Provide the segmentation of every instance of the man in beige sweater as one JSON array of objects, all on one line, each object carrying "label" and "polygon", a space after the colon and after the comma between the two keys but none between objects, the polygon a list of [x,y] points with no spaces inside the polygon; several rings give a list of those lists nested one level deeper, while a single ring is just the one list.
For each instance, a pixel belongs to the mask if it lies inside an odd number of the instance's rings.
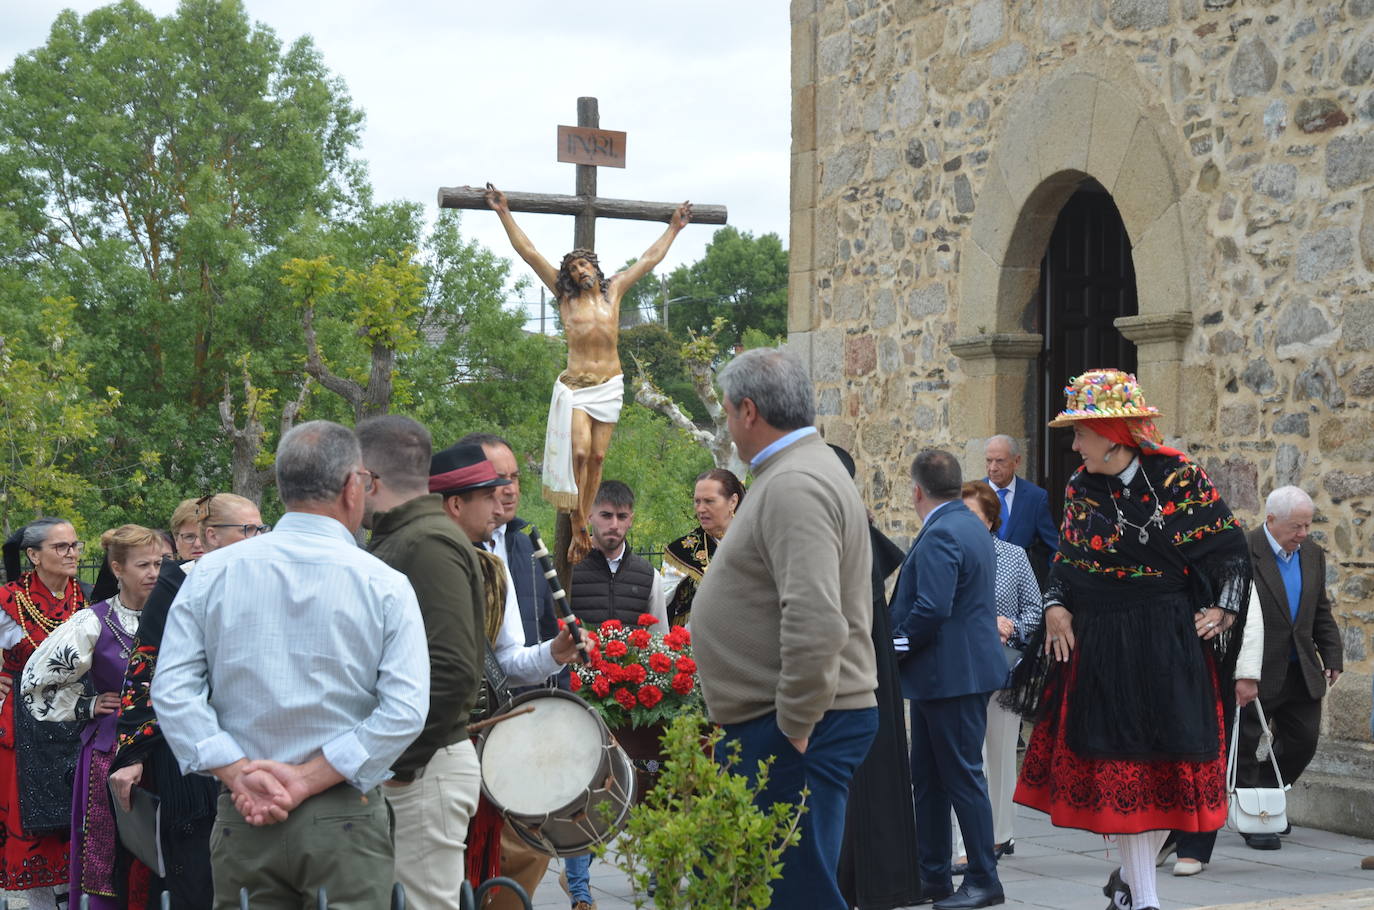
[{"label": "man in beige sweater", "polygon": [[814,395],[810,379],[796,359],[777,350],[755,349],[737,356],[719,375],[729,427],[740,456],[749,461],[755,481],[715,555],[694,601],[691,628],[708,713],[742,749],[740,767],[749,773],[761,758],[775,757],[767,785],[756,799],[762,807],[781,801],[797,802],[804,787],[810,790],[800,844],[784,854],[782,879],[773,883],[773,907],[845,908],[836,880],[849,780],[867,753],[877,726],[875,657],[871,640],[871,556],[866,511],[846,470],[814,429]]}]

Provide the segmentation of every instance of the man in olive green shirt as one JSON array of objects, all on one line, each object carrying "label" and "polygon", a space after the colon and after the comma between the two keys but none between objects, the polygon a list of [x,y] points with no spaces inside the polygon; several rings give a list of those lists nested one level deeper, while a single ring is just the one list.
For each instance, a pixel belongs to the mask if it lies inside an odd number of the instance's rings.
[{"label": "man in olive green shirt", "polygon": [[[484,593],[478,553],[445,512],[441,495],[428,493],[432,443],[429,432],[418,422],[396,414],[364,420],[357,428],[365,467],[372,473],[373,486],[365,501],[364,525],[372,530],[369,551],[407,577],[414,588],[424,622],[431,664],[430,703],[423,731],[392,767],[394,778],[385,784],[387,798],[395,814],[396,877],[405,887],[409,905],[427,908],[457,907],[463,878],[466,829],[480,796],[480,766],[466,728],[482,679]],[[484,459],[485,471],[470,478],[473,488],[506,484]]]}]

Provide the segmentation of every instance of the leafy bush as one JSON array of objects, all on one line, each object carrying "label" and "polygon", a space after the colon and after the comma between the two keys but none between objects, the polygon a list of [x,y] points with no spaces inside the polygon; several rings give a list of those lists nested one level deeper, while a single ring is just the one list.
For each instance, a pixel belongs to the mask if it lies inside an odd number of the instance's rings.
[{"label": "leafy bush", "polygon": [[634,889],[635,907],[647,907],[650,878],[658,880],[652,906],[665,910],[734,910],[738,908],[766,908],[771,904],[771,881],[781,877],[782,853],[800,840],[800,822],[808,793],[804,790],[798,804],[776,803],[766,811],[755,805],[755,795],[765,787],[772,759],[760,761],[754,781],[732,769],[739,763],[740,744],[732,742],[722,763],[712,758],[725,734],[697,713],[686,713],[674,718],[661,739],[665,757],[658,783],[644,802],[631,810],[627,826],[610,846],[598,846],[597,855],[611,855],[613,864],[627,875]]}]

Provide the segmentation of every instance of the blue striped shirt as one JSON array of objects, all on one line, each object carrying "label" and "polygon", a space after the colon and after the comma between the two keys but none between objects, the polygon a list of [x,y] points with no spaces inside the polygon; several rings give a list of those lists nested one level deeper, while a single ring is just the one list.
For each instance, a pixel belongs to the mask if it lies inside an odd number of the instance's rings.
[{"label": "blue striped shirt", "polygon": [[152,697],[161,727],[184,773],[206,772],[244,758],[300,763],[321,754],[353,787],[365,792],[391,776],[389,768],[422,729],[428,707],[429,659],[425,630],[414,593],[406,577],[358,547],[344,526],[328,516],[288,511],[273,531],[204,555],[188,577],[171,607],[152,685]]}]

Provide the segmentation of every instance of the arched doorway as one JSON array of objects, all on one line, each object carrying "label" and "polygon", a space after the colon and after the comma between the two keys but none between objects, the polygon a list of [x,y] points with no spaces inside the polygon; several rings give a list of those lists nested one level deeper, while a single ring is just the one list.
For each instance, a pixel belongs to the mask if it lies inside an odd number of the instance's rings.
[{"label": "arched doorway", "polygon": [[1071,433],[1051,429],[1045,424],[1064,406],[1063,388],[1069,378],[1092,368],[1115,367],[1134,372],[1137,365],[1137,349],[1114,325],[1116,319],[1138,315],[1137,287],[1130,240],[1114,200],[1101,184],[1089,177],[1081,182],[1061,209],[1041,264],[1039,329],[1044,339],[1039,364],[1038,426],[1041,434],[1036,480],[1049,491],[1053,514],[1059,515],[1065,482],[1081,461],[1071,450]]}]

